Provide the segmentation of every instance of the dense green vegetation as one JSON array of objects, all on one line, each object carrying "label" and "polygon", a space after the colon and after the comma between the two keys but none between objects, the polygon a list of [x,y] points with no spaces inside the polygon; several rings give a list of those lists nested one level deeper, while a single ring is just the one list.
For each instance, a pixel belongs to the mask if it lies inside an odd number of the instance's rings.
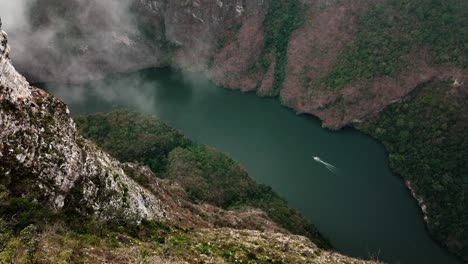
[{"label": "dense green vegetation", "polygon": [[468,65],[468,21],[468,6],[466,1],[454,0],[390,0],[383,4],[370,6],[365,14],[357,18],[357,33],[354,40],[347,45],[334,66],[323,81],[326,87],[333,88],[341,88],[355,80],[366,80],[381,76],[393,76],[400,72],[411,63],[411,58],[404,58],[412,52],[429,51],[434,63],[441,64],[452,64],[466,69]]},{"label": "dense green vegetation", "polygon": [[227,156],[215,150],[203,145],[194,145],[188,148],[176,148],[170,153],[168,166],[167,177],[176,181],[186,188],[187,192],[192,199],[196,201],[203,201],[224,208],[228,208],[238,204],[243,204],[249,200],[256,192],[258,186],[236,162]]},{"label": "dense green vegetation", "polygon": [[467,204],[468,184],[468,95],[447,83],[435,81],[424,85],[416,90],[411,98],[389,107],[380,117],[369,124],[365,130],[383,143],[388,151],[391,168],[405,179],[410,181],[417,194],[424,198],[424,202],[428,207],[429,222],[428,226],[432,235],[439,241],[443,241],[448,248],[468,259],[468,208]]},{"label": "dense green vegetation", "polygon": [[272,52],[275,59],[275,67],[272,97],[278,95],[285,77],[285,70],[287,63],[287,51],[290,38],[293,32],[303,24],[304,18],[305,6],[298,0],[278,0],[270,2],[270,6],[264,21],[264,28],[266,35],[261,58],[259,62],[264,71],[267,71],[272,61],[271,56]]},{"label": "dense green vegetation", "polygon": [[179,132],[169,127],[160,121],[154,118],[143,118],[141,114],[123,111],[119,111],[111,114],[99,114],[91,116],[82,116],[75,119],[78,125],[81,134],[91,139],[102,148],[108,151],[115,157],[124,162],[140,162],[145,164],[150,167],[153,172],[160,177],[163,177],[166,169],[168,155],[175,147],[186,147],[192,144],[190,140]]},{"label": "dense green vegetation", "polygon": [[78,117],[75,120],[82,135],[95,142],[102,148],[121,161],[126,162],[138,162],[147,165],[160,177],[172,179],[182,185],[194,202],[206,202],[227,209],[250,206],[264,210],[271,219],[293,233],[305,235],[322,247],[329,247],[329,242],[321,236],[315,227],[311,224],[297,211],[289,207],[286,201],[277,194],[269,187],[255,183],[241,166],[226,155],[206,146],[193,143],[177,131],[164,124],[155,118],[136,113],[124,111],[116,111],[112,112]]},{"label": "dense green vegetation", "polygon": [[171,152],[169,159],[168,173],[167,177],[174,180],[184,186],[188,193],[194,201],[199,201],[206,202],[227,209],[235,209],[239,207],[249,206],[261,209],[266,212],[270,219],[277,223],[281,224],[286,229],[296,234],[302,234],[308,236],[313,241],[324,247],[328,247],[328,242],[324,241],[320,234],[314,226],[307,222],[299,212],[289,207],[286,201],[273,191],[270,187],[255,183],[248,175],[244,169],[239,166],[239,164],[224,154],[206,146],[202,145],[195,145],[185,149],[178,148]]}]

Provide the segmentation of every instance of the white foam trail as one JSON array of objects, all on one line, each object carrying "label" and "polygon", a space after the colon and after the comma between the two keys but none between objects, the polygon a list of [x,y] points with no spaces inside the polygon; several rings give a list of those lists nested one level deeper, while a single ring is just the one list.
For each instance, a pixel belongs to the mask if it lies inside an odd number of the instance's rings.
[{"label": "white foam trail", "polygon": [[338,169],[333,165],[322,160],[318,157],[314,157],[314,160],[322,164],[329,170],[334,173],[337,173],[338,171]]}]

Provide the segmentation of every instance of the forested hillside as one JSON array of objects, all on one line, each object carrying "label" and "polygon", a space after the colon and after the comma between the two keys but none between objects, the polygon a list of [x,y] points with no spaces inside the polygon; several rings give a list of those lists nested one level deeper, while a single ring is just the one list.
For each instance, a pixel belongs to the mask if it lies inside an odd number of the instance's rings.
[{"label": "forested hillside", "polygon": [[388,151],[391,168],[405,179],[415,191],[427,216],[426,220],[429,230],[436,240],[441,241],[453,252],[460,254],[466,259],[468,255],[468,208],[467,204],[468,184],[468,90],[450,82],[433,81],[422,85],[412,93],[410,97],[388,108],[377,118],[369,123],[364,130],[382,142]]}]

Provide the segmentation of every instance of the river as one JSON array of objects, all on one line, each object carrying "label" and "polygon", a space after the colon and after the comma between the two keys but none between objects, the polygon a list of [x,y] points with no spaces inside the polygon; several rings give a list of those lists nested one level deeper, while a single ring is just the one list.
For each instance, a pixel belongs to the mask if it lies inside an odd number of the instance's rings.
[{"label": "river", "polygon": [[[277,99],[258,97],[254,94],[221,89],[197,74],[185,74],[168,69],[148,69],[138,72],[112,75],[103,80],[93,81],[83,85],[43,84],[47,90],[66,101],[73,115],[106,111],[124,107],[143,112],[153,114],[198,142],[212,146],[228,154],[241,163],[256,181],[269,185],[317,226],[324,235],[329,238],[336,249],[346,255],[368,259],[376,259],[389,263],[402,263],[447,264],[460,262],[431,240],[425,227],[419,207],[406,188],[403,181],[390,171],[384,147],[368,136],[349,128],[334,132],[321,128],[319,120],[311,116],[297,115],[291,110],[280,105]],[[315,156],[335,166],[337,171],[328,170],[326,165],[314,160]]]}]

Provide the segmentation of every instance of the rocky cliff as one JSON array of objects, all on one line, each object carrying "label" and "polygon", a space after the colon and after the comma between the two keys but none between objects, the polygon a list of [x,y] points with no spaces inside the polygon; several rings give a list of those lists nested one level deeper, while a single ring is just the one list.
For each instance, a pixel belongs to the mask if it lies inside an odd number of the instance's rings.
[{"label": "rocky cliff", "polygon": [[273,222],[261,210],[228,211],[206,204],[194,204],[189,201],[184,190],[174,183],[157,179],[148,168],[129,163],[122,164],[79,135],[64,103],[43,91],[30,85],[11,65],[7,34],[0,30],[0,252],[0,261],[11,263],[89,262],[96,263],[133,263],[137,262],[168,263],[217,263],[250,261],[300,263],[370,263],[320,249],[307,238],[290,234]]},{"label": "rocky cliff", "polygon": [[[218,50],[228,31],[236,29],[242,25],[244,20],[252,20],[259,34],[263,17],[267,9],[269,1],[225,1],[217,0],[189,1],[138,0],[130,1],[85,1],[73,0],[66,3],[54,0],[47,0],[27,5],[26,18],[28,26],[12,33],[12,42],[19,48],[14,60],[19,70],[33,82],[44,81],[76,82],[88,79],[101,78],[105,73],[127,71],[154,66],[176,65],[194,70],[206,70],[213,54]],[[261,40],[255,48],[254,57],[262,45]],[[251,53],[246,55],[252,57]]]},{"label": "rocky cliff", "polygon": [[[54,210],[61,210],[65,205],[71,194],[81,196],[79,202],[85,210],[90,210],[99,217],[121,217],[138,221],[144,218],[152,218],[163,217],[164,212],[156,198],[129,178],[125,174],[117,161],[81,137],[77,132],[66,105],[56,98],[37,88],[30,86],[26,79],[18,73],[12,65],[10,59],[7,35],[2,31],[0,35],[0,97],[1,101],[0,116],[0,150],[2,183],[6,185],[13,195],[21,196],[36,194],[38,199],[46,201]],[[73,192],[78,187],[78,193]]]}]

